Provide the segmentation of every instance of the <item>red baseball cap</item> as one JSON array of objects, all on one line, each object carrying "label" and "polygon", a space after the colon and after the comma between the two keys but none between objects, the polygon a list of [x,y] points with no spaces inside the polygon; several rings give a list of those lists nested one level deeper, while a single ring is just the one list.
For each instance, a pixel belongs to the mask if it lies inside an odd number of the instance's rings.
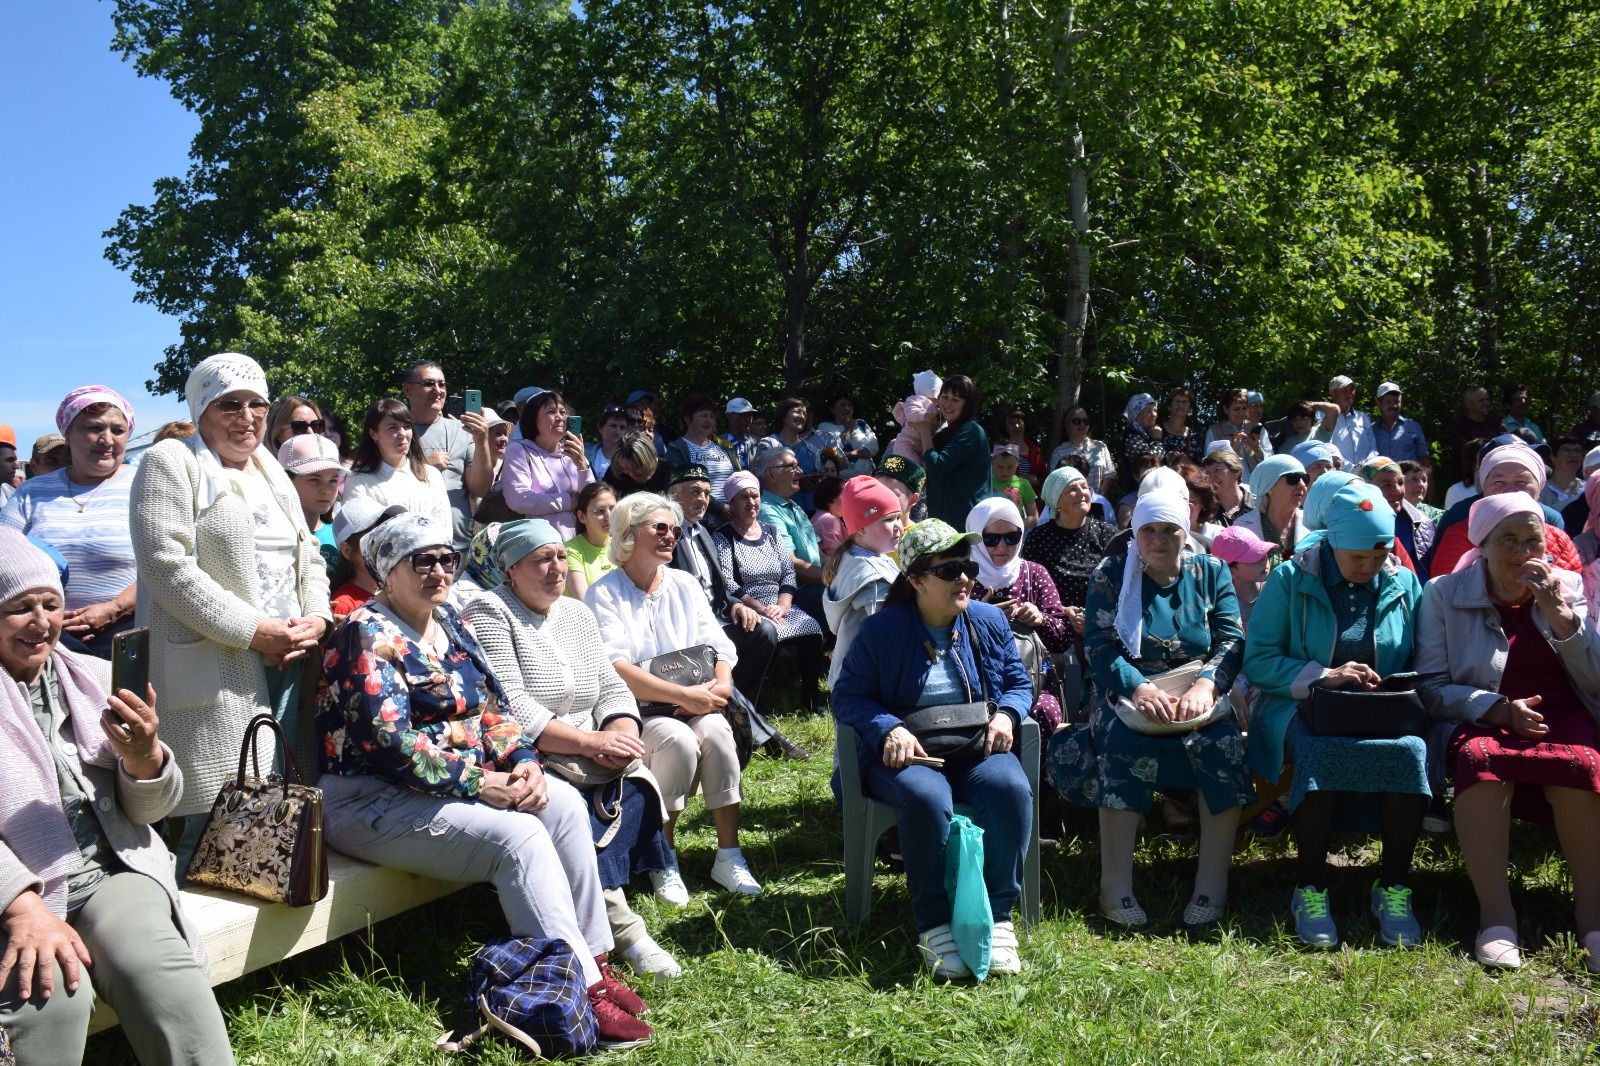
[{"label": "red baseball cap", "polygon": [[900,502],[894,492],[871,475],[857,475],[845,483],[840,496],[840,508],[846,536],[851,536],[891,513],[900,513]]}]

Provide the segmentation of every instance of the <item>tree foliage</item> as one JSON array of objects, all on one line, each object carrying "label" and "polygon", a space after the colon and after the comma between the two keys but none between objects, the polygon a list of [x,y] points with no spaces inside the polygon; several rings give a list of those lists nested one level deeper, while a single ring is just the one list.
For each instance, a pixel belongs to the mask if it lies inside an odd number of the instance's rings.
[{"label": "tree foliage", "polygon": [[588,406],[645,383],[666,391],[855,393],[877,415],[922,364],[971,373],[985,389],[1047,410],[1076,398],[1114,413],[1131,387],[1263,385],[1273,406],[1320,391],[1332,372],[1406,381],[1411,407],[1445,418],[1462,380],[1527,379],[1568,416],[1600,354],[1600,67],[1600,13],[1562,0],[1081,0],[1042,5],[1005,0],[765,3],[605,0],[572,7],[552,0],[116,0],[115,46],[202,117],[187,174],[158,182],[151,204],[128,207],[110,233],[109,258],[132,273],[141,298],[183,319],[182,337],[157,368],[157,385],[174,391],[197,359],[228,347],[253,351],[279,384],[358,406],[415,357],[446,360],[454,379],[502,395],[529,381],[560,384]]}]

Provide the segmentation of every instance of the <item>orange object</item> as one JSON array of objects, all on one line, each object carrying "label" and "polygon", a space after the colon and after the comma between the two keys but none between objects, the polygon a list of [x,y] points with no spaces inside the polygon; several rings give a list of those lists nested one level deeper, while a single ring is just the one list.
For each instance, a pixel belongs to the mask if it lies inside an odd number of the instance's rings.
[{"label": "orange object", "polygon": [[16,440],[14,428],[4,424],[0,424],[0,443],[9,443],[14,449],[16,446]]}]

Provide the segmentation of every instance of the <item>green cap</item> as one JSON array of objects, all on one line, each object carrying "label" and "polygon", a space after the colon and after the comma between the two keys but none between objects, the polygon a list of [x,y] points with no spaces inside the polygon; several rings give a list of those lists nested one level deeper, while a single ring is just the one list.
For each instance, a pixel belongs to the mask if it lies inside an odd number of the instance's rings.
[{"label": "green cap", "polygon": [[920,465],[899,455],[888,455],[882,459],[874,473],[878,476],[891,478],[904,484],[911,492],[921,494],[925,481],[925,471]]},{"label": "green cap", "polygon": [[910,527],[902,536],[898,548],[898,559],[902,572],[909,573],[920,558],[948,551],[962,544],[973,544],[981,539],[981,533],[961,533],[940,519],[927,519]]}]

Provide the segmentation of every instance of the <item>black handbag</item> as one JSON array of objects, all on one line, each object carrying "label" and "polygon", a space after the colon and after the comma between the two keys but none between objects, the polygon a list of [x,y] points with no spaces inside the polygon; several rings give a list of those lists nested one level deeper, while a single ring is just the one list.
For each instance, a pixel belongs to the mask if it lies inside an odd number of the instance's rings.
[{"label": "black handbag", "polygon": [[928,756],[943,759],[947,768],[971,765],[981,760],[990,719],[997,709],[992,702],[981,701],[962,704],[949,704],[915,708],[901,714],[901,723],[915,738]]},{"label": "black handbag", "polygon": [[1414,673],[1393,675],[1383,680],[1378,688],[1372,691],[1314,688],[1309,698],[1300,704],[1299,713],[1312,736],[1360,739],[1388,739],[1423,735],[1426,725],[1426,713],[1420,697],[1414,689],[1418,675]]},{"label": "black handbag", "polygon": [[[635,664],[656,678],[686,687],[715,681],[715,667],[718,657],[715,649],[706,643],[657,655]],[[639,710],[644,717],[669,716],[676,714],[677,707],[671,703],[644,701],[639,703]]]}]

